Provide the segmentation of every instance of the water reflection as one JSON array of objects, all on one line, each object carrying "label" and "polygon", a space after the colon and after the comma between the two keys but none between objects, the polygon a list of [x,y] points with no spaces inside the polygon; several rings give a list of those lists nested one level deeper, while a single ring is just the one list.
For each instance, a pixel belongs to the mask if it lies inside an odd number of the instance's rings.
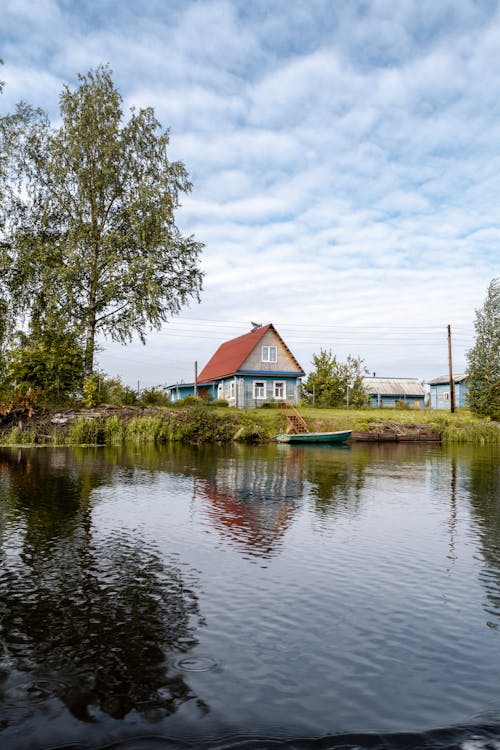
[{"label": "water reflection", "polygon": [[[500,616],[500,463],[492,459],[489,451],[486,449],[480,453],[470,456],[465,477],[465,485],[469,494],[472,513],[477,525],[477,532],[481,547],[481,551],[484,564],[481,574],[481,581],[484,587],[487,599],[486,612],[496,618]],[[488,622],[490,627],[499,628],[499,623],[497,619]]]},{"label": "water reflection", "polygon": [[291,525],[303,492],[303,473],[302,462],[298,456],[277,453],[273,450],[260,452],[242,447],[235,451],[230,457],[206,467],[205,476],[199,476],[195,484],[195,495],[205,503],[205,516],[223,537],[240,545],[247,555],[269,559],[279,549],[283,536]]},{"label": "water reflection", "polygon": [[[121,720],[134,709],[152,721],[173,713],[185,702],[197,699],[173,662],[174,655],[187,652],[197,643],[196,628],[200,621],[195,579],[174,565],[165,565],[155,547],[139,537],[113,531],[99,531],[93,526],[91,490],[108,480],[109,472],[97,463],[76,469],[74,454],[65,467],[64,454],[25,453],[20,455],[1,453],[2,487],[6,510],[0,562],[0,635],[2,643],[0,674],[0,719],[5,727],[18,718],[19,705],[28,713],[39,703],[59,699],[79,721],[94,722],[103,714]],[[199,700],[200,711],[208,708]]]},{"label": "water reflection", "polygon": [[370,462],[370,453],[365,449],[353,450],[349,447],[338,446],[334,450],[320,447],[309,451],[305,449],[299,449],[303,455],[304,472],[310,486],[310,493],[315,502],[315,509],[320,514],[330,515],[344,514],[348,511],[355,512],[359,509],[365,480],[365,473],[366,467]]}]

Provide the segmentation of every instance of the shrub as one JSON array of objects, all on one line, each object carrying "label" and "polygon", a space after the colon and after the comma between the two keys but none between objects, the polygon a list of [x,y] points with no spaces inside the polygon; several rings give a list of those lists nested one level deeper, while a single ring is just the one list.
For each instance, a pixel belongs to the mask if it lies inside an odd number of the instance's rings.
[{"label": "shrub", "polygon": [[140,393],[139,403],[146,406],[166,406],[170,403],[164,392],[154,387],[145,389]]},{"label": "shrub", "polygon": [[397,409],[405,410],[409,410],[411,408],[409,403],[406,401],[396,400],[395,405]]},{"label": "shrub", "polygon": [[175,403],[175,406],[183,407],[184,406],[202,406],[206,405],[206,402],[198,396],[188,395],[181,399]]}]

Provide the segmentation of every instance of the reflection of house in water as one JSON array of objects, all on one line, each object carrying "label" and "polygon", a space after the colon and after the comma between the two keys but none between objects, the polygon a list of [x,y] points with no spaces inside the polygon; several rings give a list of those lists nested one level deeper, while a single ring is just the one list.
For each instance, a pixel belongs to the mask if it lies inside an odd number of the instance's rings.
[{"label": "reflection of house in water", "polygon": [[216,466],[212,477],[197,480],[196,494],[206,500],[205,512],[211,523],[224,538],[241,545],[249,555],[271,558],[281,543],[283,536],[292,523],[303,488],[300,463],[290,460],[289,455],[268,457],[243,455],[230,458]]}]

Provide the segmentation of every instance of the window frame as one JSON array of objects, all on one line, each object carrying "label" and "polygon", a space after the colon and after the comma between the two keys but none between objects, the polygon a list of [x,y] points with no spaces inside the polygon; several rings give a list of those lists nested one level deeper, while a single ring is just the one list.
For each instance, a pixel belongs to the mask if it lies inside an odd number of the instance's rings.
[{"label": "window frame", "polygon": [[[263,345],[261,352],[261,361],[265,363],[277,363],[277,346],[273,345]],[[271,356],[274,351],[274,358]]]},{"label": "window frame", "polygon": [[[286,400],[287,396],[286,381],[284,380],[277,381],[273,381],[273,398],[276,400]],[[282,392],[281,396],[277,395],[276,390],[277,390],[277,386],[281,386]]]},{"label": "window frame", "polygon": [[[266,381],[259,380],[255,380],[253,383],[253,400],[264,400],[266,397]],[[262,395],[258,395],[258,391],[262,391]]]}]

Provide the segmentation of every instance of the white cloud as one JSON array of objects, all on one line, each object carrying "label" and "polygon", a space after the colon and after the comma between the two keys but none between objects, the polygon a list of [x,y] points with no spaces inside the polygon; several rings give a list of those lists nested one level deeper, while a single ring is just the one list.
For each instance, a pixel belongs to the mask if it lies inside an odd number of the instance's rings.
[{"label": "white cloud", "polygon": [[[130,1],[86,8],[49,0],[35,4],[8,0],[0,34],[7,87],[0,103],[10,108],[19,97],[44,106],[56,117],[59,90],[65,81],[75,82],[75,73],[109,60],[126,107],[153,105],[161,122],[171,128],[171,158],[185,161],[195,187],[178,214],[180,226],[206,243],[202,264],[207,276],[201,305],[187,309],[184,317],[197,319],[183,340],[181,323],[172,323],[143,350],[110,348],[117,358],[102,356],[105,369],[112,371],[121,360],[124,379],[135,380],[146,370],[155,381],[188,377],[193,359],[206,360],[229,328],[215,325],[222,337],[202,335],[204,319],[235,324],[229,335],[236,335],[249,319],[303,326],[308,336],[290,333],[292,346],[306,365],[322,343],[370,358],[370,368],[384,373],[430,377],[440,371],[441,339],[423,334],[426,327],[451,323],[471,330],[475,307],[480,306],[489,280],[498,273],[500,162],[500,27],[497,3],[477,3],[467,0],[349,3],[277,1],[273,4],[205,1],[167,4],[150,0],[138,6]],[[395,343],[389,332],[398,326],[406,329]],[[321,325],[342,326],[344,334],[328,332]]]}]

